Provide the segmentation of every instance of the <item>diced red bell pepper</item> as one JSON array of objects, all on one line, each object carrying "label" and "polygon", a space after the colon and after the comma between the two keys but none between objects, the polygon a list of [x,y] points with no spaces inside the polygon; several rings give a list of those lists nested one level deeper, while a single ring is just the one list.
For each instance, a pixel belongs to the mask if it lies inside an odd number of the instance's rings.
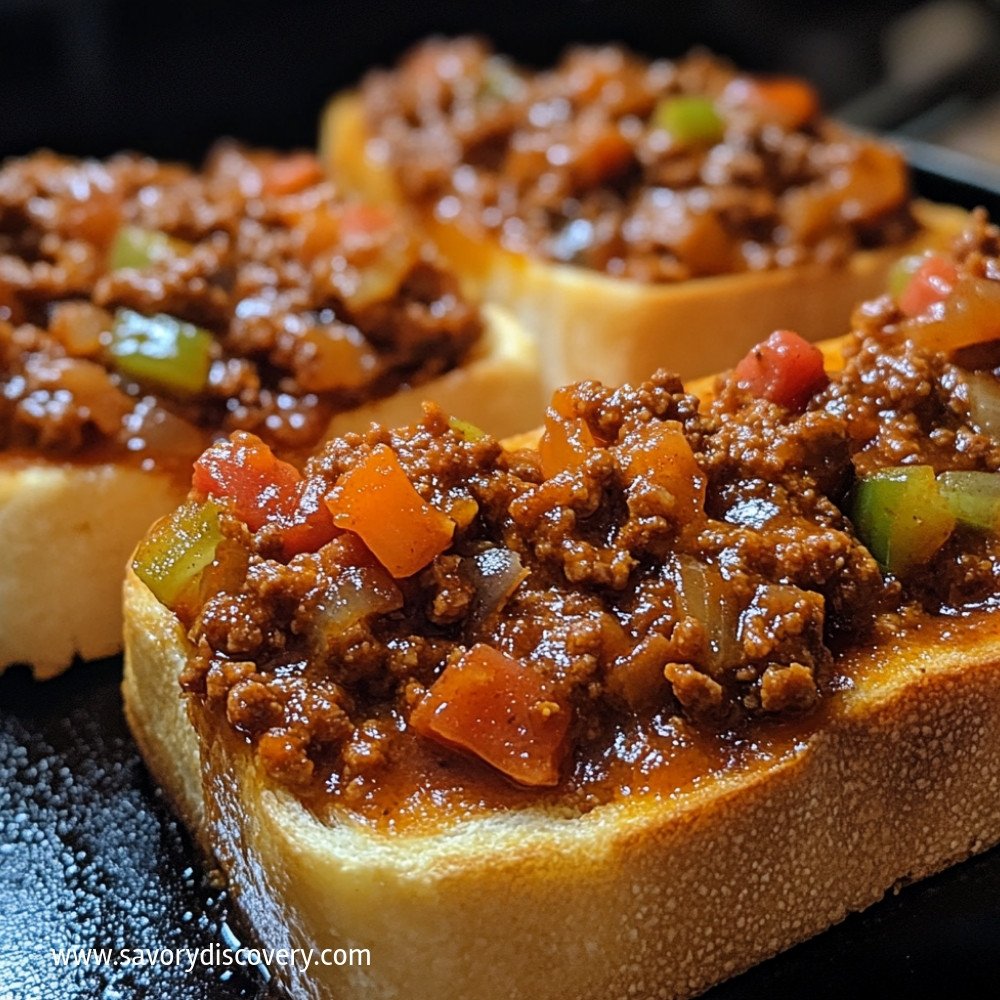
[{"label": "diced red bell pepper", "polygon": [[934,304],[945,300],[951,293],[958,279],[957,269],[954,264],[940,256],[927,256],[898,296],[898,303],[901,310],[905,315],[912,318],[923,314]]},{"label": "diced red bell pepper", "polygon": [[215,443],[194,464],[192,483],[194,489],[202,496],[228,501],[234,513],[254,532],[267,522],[276,520],[291,509],[291,498],[302,476],[293,466],[276,458],[270,448],[259,438],[247,432],[235,432],[231,437]]},{"label": "diced red bell pepper", "polygon": [[518,783],[530,786],[552,786],[558,784],[571,712],[551,699],[539,672],[487,645],[477,643],[458,661],[448,666],[411,713],[409,721],[414,730],[427,738],[475,755]]},{"label": "diced red bell pepper", "polygon": [[802,410],[814,395],[825,387],[828,381],[824,368],[823,355],[820,349],[792,331],[780,330],[774,332],[769,338],[752,349],[737,366],[734,373],[738,386],[754,395],[794,410]]},{"label": "diced red bell pepper", "polygon": [[450,544],[455,528],[454,521],[424,501],[411,483],[393,450],[385,445],[378,445],[357,465],[342,476],[332,494],[326,500],[337,527],[357,534],[386,569],[396,578],[408,577],[422,569]]}]

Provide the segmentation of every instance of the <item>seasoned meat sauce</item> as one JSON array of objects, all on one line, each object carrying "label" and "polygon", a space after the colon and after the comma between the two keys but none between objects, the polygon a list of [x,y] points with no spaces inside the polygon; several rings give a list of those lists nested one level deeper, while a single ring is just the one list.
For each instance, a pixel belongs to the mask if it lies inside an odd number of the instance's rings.
[{"label": "seasoned meat sauce", "polygon": [[[961,525],[919,571],[897,574],[881,569],[848,516],[860,477],[897,464],[989,473],[1000,471],[1000,435],[977,425],[965,387],[972,376],[997,381],[997,342],[976,347],[977,368],[919,344],[920,326],[886,298],[861,308],[844,368],[800,410],[758,398],[732,376],[721,380],[714,400],[703,408],[669,373],[615,390],[590,381],[556,392],[540,446],[509,451],[428,404],[421,424],[401,431],[378,428],[331,442],[305,468],[335,509],[350,474],[389,448],[424,503],[452,517],[453,538],[420,572],[394,580],[350,531],[315,551],[283,559],[278,525],[252,532],[232,514],[222,514],[223,540],[215,565],[237,550],[242,556],[188,624],[195,652],[182,679],[203,717],[251,742],[266,770],[321,811],[335,802],[376,825],[394,826],[445,803],[458,812],[534,801],[581,810],[638,786],[668,792],[740,761],[767,759],[795,745],[822,717],[824,695],[851,683],[851,665],[862,651],[937,627],[935,623],[997,608],[1000,537]],[[482,644],[500,652],[537,683],[545,709],[570,716],[555,790],[519,787],[483,762],[415,731],[410,719],[444,674],[460,668]],[[979,215],[954,260],[964,280],[990,280],[1000,249],[997,231]]]},{"label": "seasoned meat sauce", "polygon": [[494,232],[507,248],[647,282],[668,282],[706,275],[787,267],[811,261],[838,263],[858,248],[891,245],[913,233],[907,172],[899,154],[821,117],[815,94],[801,81],[755,79],[700,51],[678,60],[648,62],[619,48],[575,48],[552,70],[532,73],[493,53],[480,41],[468,39],[432,40],[413,50],[394,71],[370,73],[360,89],[372,157],[392,168],[404,195],[471,233]]},{"label": "seasoned meat sauce", "polygon": [[[221,145],[200,172],[128,154],[105,161],[77,161],[45,153],[5,163],[0,174],[0,448],[43,452],[57,458],[109,457],[151,464],[187,466],[214,436],[237,429],[252,430],[289,455],[305,451],[320,438],[332,414],[393,391],[402,384],[418,384],[460,363],[479,335],[478,313],[460,298],[453,276],[442,270],[402,217],[383,209],[344,202],[322,177],[315,158],[307,154],[280,155]],[[124,311],[186,323],[205,330],[206,374],[201,386],[173,386],[148,366],[142,373],[115,355],[114,332]],[[122,241],[132,241],[131,256],[122,256]]]}]

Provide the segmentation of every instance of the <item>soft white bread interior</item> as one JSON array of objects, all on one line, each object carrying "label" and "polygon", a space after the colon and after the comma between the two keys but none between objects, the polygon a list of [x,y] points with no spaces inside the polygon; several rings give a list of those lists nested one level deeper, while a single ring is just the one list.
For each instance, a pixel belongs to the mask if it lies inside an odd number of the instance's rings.
[{"label": "soft white bread interior", "polygon": [[[592,377],[611,385],[640,380],[661,366],[690,379],[717,370],[720,357],[738,357],[777,328],[792,329],[811,341],[835,336],[846,328],[854,305],[882,293],[891,264],[905,254],[948,246],[968,221],[968,213],[958,208],[916,201],[913,209],[922,229],[907,244],[856,252],[840,266],[812,264],[776,270],[702,278],[674,284],[647,285],[568,265],[556,264],[503,249],[493,237],[475,238],[427,213],[423,224],[449,264],[463,280],[466,293],[478,300],[498,303],[509,309],[537,339],[547,389]],[[320,157],[341,187],[374,200],[401,202],[403,197],[388,166],[372,156],[359,97],[349,92],[333,99],[325,111],[321,127]]]},{"label": "soft white bread interior", "polygon": [[[6,557],[0,577],[0,671],[14,663],[30,663],[37,678],[51,678],[66,669],[76,656],[86,660],[112,655],[122,649],[121,582],[126,559],[148,526],[182,502],[189,484],[186,480],[109,463],[93,464],[53,463],[39,460],[0,460],[0,546]],[[501,436],[537,421],[544,406],[535,345],[514,320],[496,307],[484,308],[484,335],[467,363],[431,381],[335,416],[327,436],[365,429],[370,423],[403,424],[419,418],[423,400],[435,400],[447,411]]]},{"label": "soft white bread interior", "polygon": [[773,762],[724,774],[666,798],[635,796],[579,816],[530,809],[470,818],[432,833],[376,834],[342,816],[321,824],[291,793],[267,780],[242,741],[219,737],[200,744],[186,714],[176,678],[187,657],[187,640],[176,618],[130,573],[125,586],[126,638],[124,693],[127,717],[152,771],[201,840],[218,858],[262,945],[275,948],[368,948],[371,965],[286,970],[290,992],[297,998],[572,1000],[687,997],[823,930],[898,885],[930,874],[995,843],[1000,837],[1000,615],[956,622],[933,636],[878,649],[860,672],[855,686],[836,695],[820,725]]}]

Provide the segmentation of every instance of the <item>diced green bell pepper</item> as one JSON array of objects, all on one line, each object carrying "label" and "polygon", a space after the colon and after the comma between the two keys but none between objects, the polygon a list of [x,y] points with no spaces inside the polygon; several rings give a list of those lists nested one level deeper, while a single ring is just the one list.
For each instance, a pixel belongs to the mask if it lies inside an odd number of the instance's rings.
[{"label": "diced green bell pepper", "polygon": [[157,523],[137,548],[132,564],[135,573],[148,587],[160,602],[176,612],[204,569],[212,563],[218,546],[223,537],[219,525],[219,506],[212,501],[201,503],[190,501],[183,505],[169,517]]},{"label": "diced green bell pepper", "polygon": [[185,241],[172,237],[161,231],[126,225],[119,230],[112,245],[109,258],[109,265],[112,270],[127,268],[145,268],[162,261],[185,255],[193,248]]},{"label": "diced green bell pepper", "polygon": [[851,517],[862,541],[884,569],[897,576],[904,576],[914,569],[927,564],[952,533],[957,519],[939,490],[933,467],[920,465],[885,469],[859,480],[854,492]]},{"label": "diced green bell pepper", "polygon": [[487,437],[486,432],[474,424],[453,416],[448,419],[449,427],[466,440],[470,442],[475,442]]},{"label": "diced green bell pepper", "polygon": [[708,98],[697,96],[673,96],[661,99],[654,108],[651,120],[652,125],[671,134],[675,141],[683,145],[712,144],[722,139],[724,132],[724,122],[716,109],[714,102]]},{"label": "diced green bell pepper", "polygon": [[124,374],[141,382],[153,384],[180,393],[193,393],[202,389],[206,382],[211,362],[212,335],[208,331],[165,314],[148,317],[127,309],[119,309],[115,317],[109,351],[115,367]]},{"label": "diced green bell pepper", "polygon": [[940,492],[958,521],[971,527],[995,533],[1000,532],[1000,473],[969,471],[943,472],[938,478]]}]

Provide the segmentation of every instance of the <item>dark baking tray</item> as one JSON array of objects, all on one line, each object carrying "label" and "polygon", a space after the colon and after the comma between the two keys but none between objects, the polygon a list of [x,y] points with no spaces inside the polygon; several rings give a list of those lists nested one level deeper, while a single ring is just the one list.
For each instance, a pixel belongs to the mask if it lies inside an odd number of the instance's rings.
[{"label": "dark baking tray", "polygon": [[[21,667],[0,678],[0,1000],[147,1000],[263,1000],[277,995],[264,970],[173,966],[66,967],[55,964],[51,951],[70,947],[127,949],[202,948],[253,939],[233,911],[225,892],[148,777],[122,716],[119,688],[121,661],[115,658],[77,668],[55,681],[36,685]],[[1000,848],[904,890],[825,933],[711,991],[710,1000],[794,1000],[865,995],[970,998],[996,994],[1000,971],[1000,855]],[[980,203],[1000,218],[1000,171],[927,147],[911,149],[920,194],[973,207]]]}]

